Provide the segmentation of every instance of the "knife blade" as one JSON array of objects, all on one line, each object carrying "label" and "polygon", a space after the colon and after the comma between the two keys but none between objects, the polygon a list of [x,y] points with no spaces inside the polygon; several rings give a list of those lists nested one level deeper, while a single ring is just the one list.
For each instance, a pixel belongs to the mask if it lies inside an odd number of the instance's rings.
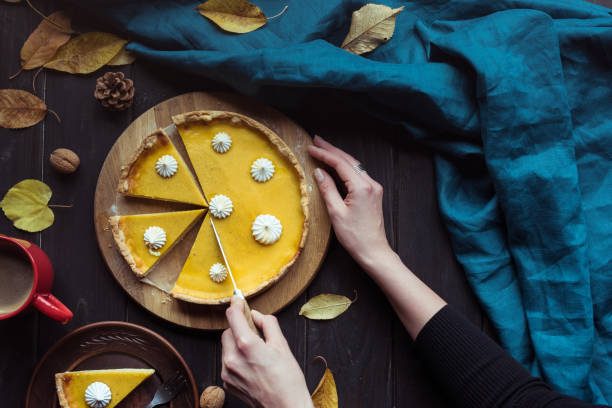
[{"label": "knife blade", "polygon": [[254,333],[263,338],[261,334],[255,325],[252,319],[251,310],[242,291],[238,288],[232,272],[220,238],[213,221],[212,216],[209,217],[214,234],[219,248],[221,253],[227,270],[233,286],[234,290],[233,294],[244,300],[244,307],[243,312],[249,326]]}]

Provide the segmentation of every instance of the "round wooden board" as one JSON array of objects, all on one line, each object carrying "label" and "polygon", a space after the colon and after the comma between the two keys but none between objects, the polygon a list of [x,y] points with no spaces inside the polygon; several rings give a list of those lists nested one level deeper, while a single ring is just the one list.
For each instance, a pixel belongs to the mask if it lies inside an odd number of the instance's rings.
[{"label": "round wooden board", "polygon": [[[193,92],[175,97],[158,104],[141,115],[123,132],[111,149],[103,164],[97,184],[94,201],[94,224],[100,250],[113,276],[135,301],[154,314],[168,321],[185,327],[209,330],[218,330],[226,328],[225,307],[201,305],[176,300],[163,291],[138,280],[116,248],[108,222],[108,216],[118,214],[132,214],[190,209],[185,205],[124,197],[117,193],[117,185],[121,166],[125,164],[144,138],[158,128],[167,128],[172,125],[171,117],[176,114],[198,110],[220,110],[236,112],[249,116],[273,130],[287,143],[303,166],[310,191],[310,229],[304,249],[296,262],[277,283],[267,290],[249,299],[250,307],[265,313],[275,313],[293,301],[305,290],[316,274],[325,255],[330,238],[331,226],[324,203],[313,178],[313,172],[317,165],[307,152],[307,146],[313,143],[306,131],[278,111],[252,100],[234,94]],[[171,271],[180,271],[199,229],[196,225],[179,244],[160,261],[156,268]],[[189,162],[182,143],[177,135],[168,133],[185,159]]]}]

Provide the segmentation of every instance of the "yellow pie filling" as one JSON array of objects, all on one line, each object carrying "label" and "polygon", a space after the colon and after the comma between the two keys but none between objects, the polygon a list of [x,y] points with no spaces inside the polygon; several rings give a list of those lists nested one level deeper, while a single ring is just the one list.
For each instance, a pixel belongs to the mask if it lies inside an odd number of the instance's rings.
[{"label": "yellow pie filling", "polygon": [[[128,195],[170,201],[174,201],[203,206],[207,205],[191,172],[179,153],[166,134],[159,130],[146,138],[141,148],[128,167],[126,167],[120,181],[119,192]],[[171,155],[177,162],[178,166],[175,174],[170,177],[162,177],[156,170],[156,162],[164,155]]]},{"label": "yellow pie filling", "polygon": [[[176,245],[191,228],[204,214],[205,210],[184,211],[136,215],[116,216],[109,218],[115,239],[123,255],[138,276],[145,276],[149,271],[172,247]],[[151,249],[145,244],[144,235],[146,230],[153,226],[160,227],[166,232],[166,242],[160,249]]]},{"label": "yellow pie filling", "polygon": [[[228,119],[215,119],[209,122],[203,121],[178,123],[177,127],[208,201],[217,194],[223,194],[233,201],[233,212],[227,218],[214,220],[238,287],[246,294],[254,291],[282,274],[283,270],[299,253],[304,227],[305,214],[302,205],[302,194],[299,174],[291,161],[265,135],[241,122]],[[196,302],[207,303],[207,300],[217,300],[230,297],[233,289],[229,277],[221,283],[214,282],[209,276],[208,272],[211,265],[217,262],[223,263],[208,218],[206,218],[201,228],[195,243],[172,292],[177,297]],[[279,219],[282,225],[281,239],[270,245],[262,245],[253,238],[251,227],[256,216],[269,213]],[[270,160],[274,165],[274,175],[266,182],[257,182],[251,176],[250,170],[253,162],[262,157]],[[231,147],[224,153],[219,153],[212,148],[212,138],[223,131],[232,138]]]},{"label": "yellow pie filling", "polygon": [[59,373],[55,375],[58,397],[62,408],[89,408],[85,401],[85,392],[89,385],[95,382],[101,382],[105,384],[110,388],[112,397],[110,403],[104,408],[113,408],[146,379],[155,372],[151,369],[109,369],[107,370],[94,370]]}]

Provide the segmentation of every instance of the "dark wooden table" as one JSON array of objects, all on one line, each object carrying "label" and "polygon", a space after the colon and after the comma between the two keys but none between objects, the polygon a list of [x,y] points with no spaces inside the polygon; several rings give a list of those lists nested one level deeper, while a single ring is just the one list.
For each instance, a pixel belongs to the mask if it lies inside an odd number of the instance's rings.
[{"label": "dark wooden table", "polygon": [[[220,333],[193,331],[171,325],[157,318],[133,302],[112,277],[99,253],[93,227],[93,197],[99,171],[109,149],[119,135],[138,115],[159,102],[185,92],[225,90],[221,85],[138,61],[133,65],[119,69],[136,82],[135,106],[125,112],[115,113],[104,110],[92,96],[96,78],[110,69],[105,68],[91,75],[77,76],[44,70],[38,77],[38,95],[63,118],[61,125],[50,115],[40,124],[24,130],[15,131],[0,129],[0,196],[21,179],[34,178],[46,182],[53,190],[52,203],[73,204],[71,209],[55,208],[55,225],[40,233],[25,233],[14,228],[4,216],[0,216],[0,233],[29,240],[42,247],[49,255],[56,269],[54,292],[76,315],[65,327],[33,311],[0,323],[0,407],[5,408],[22,408],[29,379],[37,362],[56,341],[75,328],[97,321],[120,320],[140,324],[158,332],[174,345],[190,365],[200,390],[211,384],[220,384]],[[425,368],[412,350],[411,341],[383,295],[333,238],[326,259],[317,277],[301,297],[277,315],[283,329],[313,391],[323,371],[321,364],[312,361],[314,356],[324,356],[334,374],[342,407],[451,407],[428,377]],[[446,300],[489,334],[493,332],[451,251],[448,237],[437,208],[431,151],[415,145],[392,143],[393,139],[402,140],[403,131],[361,114],[342,102],[337,92],[317,90],[306,92],[297,105],[276,107],[302,125],[309,133],[323,135],[362,161],[369,173],[385,186],[384,209],[388,238],[407,265]],[[32,72],[26,72],[10,82],[7,78],[19,69],[19,51],[26,38],[41,20],[28,7],[0,2],[1,58],[0,87],[31,90]],[[352,297],[354,289],[359,292],[359,300],[343,316],[328,322],[309,321],[297,315],[299,308],[309,298],[320,293],[337,293]],[[81,168],[71,176],[59,176],[48,164],[49,153],[59,147],[71,148],[81,157]],[[59,9],[51,1],[40,6],[46,14]],[[243,406],[238,400],[230,397],[226,407]],[[612,6],[612,0],[599,0],[600,4]]]}]

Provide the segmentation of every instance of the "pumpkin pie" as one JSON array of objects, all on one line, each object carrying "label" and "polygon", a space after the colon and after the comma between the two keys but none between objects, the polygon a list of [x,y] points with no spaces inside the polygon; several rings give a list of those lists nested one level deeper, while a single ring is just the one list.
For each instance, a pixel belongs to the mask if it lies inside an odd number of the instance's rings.
[{"label": "pumpkin pie", "polygon": [[152,199],[181,202],[205,207],[206,203],[196,182],[190,170],[176,148],[163,130],[159,129],[146,137],[126,165],[122,167],[119,181],[118,190],[121,194]]},{"label": "pumpkin pie", "polygon": [[[95,384],[92,389],[90,386],[95,383],[102,383],[102,398],[109,398],[104,394],[110,390],[110,400],[104,408],[113,408],[118,404],[140,384],[155,372],[151,369],[109,369],[105,370],[97,370],[79,371],[59,373],[55,374],[55,379],[59,403],[62,408],[90,408],[86,401],[86,392],[89,388],[90,392],[95,390]],[[88,393],[88,397],[92,394]]]},{"label": "pumpkin pie", "polygon": [[[238,286],[247,296],[259,292],[278,280],[295,261],[303,248],[308,230],[308,192],[303,170],[297,159],[286,144],[271,130],[255,120],[236,113],[221,111],[197,111],[172,117],[210,206],[209,216],[214,216],[214,197],[223,196],[231,201],[231,212],[222,213],[214,221]],[[223,263],[209,222],[206,218],[201,227],[193,247],[171,293],[174,297],[195,303],[212,304],[228,302],[233,291],[229,278],[219,283],[209,277],[209,269],[216,263]],[[254,236],[254,220],[261,215],[270,215],[282,224],[282,232],[273,243],[261,244]],[[221,203],[226,206],[225,198]]]},{"label": "pumpkin pie", "polygon": [[204,216],[206,209],[135,215],[115,216],[110,217],[109,221],[115,241],[121,253],[135,274],[139,277],[144,277],[159,261],[167,252],[171,250],[196,223]]}]

